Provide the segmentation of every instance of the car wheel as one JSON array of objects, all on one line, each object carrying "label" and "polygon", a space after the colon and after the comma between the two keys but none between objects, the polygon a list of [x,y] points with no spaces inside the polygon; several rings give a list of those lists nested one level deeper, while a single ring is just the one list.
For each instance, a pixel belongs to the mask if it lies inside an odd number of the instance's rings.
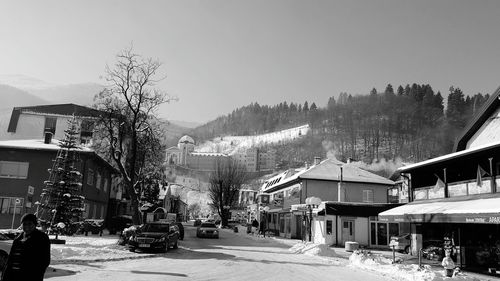
[{"label": "car wheel", "polygon": [[178,241],[176,241],[173,247],[174,249],[178,249]]},{"label": "car wheel", "polygon": [[8,258],[8,254],[4,251],[0,251],[0,267],[1,271],[3,271],[7,263]]},{"label": "car wheel", "polygon": [[405,255],[406,254],[409,254],[410,252],[410,246],[406,246],[404,250]]}]

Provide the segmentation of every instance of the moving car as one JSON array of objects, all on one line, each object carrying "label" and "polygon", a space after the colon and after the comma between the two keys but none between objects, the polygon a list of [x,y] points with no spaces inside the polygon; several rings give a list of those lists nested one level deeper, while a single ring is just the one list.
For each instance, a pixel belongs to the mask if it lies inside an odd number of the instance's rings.
[{"label": "moving car", "polygon": [[405,233],[397,236],[391,236],[389,246],[392,250],[393,246],[396,251],[401,251],[407,254],[411,253],[410,252],[410,245],[411,237],[409,233]]},{"label": "moving car", "polygon": [[215,223],[213,222],[203,222],[197,229],[197,237],[200,237],[219,238],[219,231]]},{"label": "moving car", "polygon": [[3,234],[0,233],[0,270],[4,270],[2,269],[5,268],[10,251],[11,247],[12,247],[13,239],[11,239],[7,236]]},{"label": "moving car", "polygon": [[179,230],[177,226],[172,224],[161,222],[153,222],[149,223],[146,223],[133,234],[128,241],[128,247],[130,251],[135,251],[136,249],[149,250],[161,250],[167,252],[170,247],[177,249],[178,247],[178,240],[180,235]]}]

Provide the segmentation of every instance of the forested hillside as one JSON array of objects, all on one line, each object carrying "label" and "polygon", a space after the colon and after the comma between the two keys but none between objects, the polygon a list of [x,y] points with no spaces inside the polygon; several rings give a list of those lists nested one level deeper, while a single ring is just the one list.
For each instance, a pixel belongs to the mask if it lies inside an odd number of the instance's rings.
[{"label": "forested hillside", "polygon": [[254,103],[235,110],[230,114],[221,117],[195,129],[193,133],[198,140],[202,140],[225,135],[249,135],[265,133],[309,123],[313,132],[297,144],[283,144],[277,147],[279,156],[284,166],[310,161],[315,156],[325,157],[327,153],[334,153],[336,157],[341,159],[352,158],[370,163],[374,160],[400,158],[404,161],[415,162],[451,152],[455,138],[490,96],[479,93],[474,95],[465,94],[458,88],[450,87],[445,108],[443,94],[434,91],[430,85],[415,84],[397,87],[395,91],[390,83],[383,92],[373,88],[368,95],[353,95],[342,92],[336,100],[333,96],[329,99],[326,107],[318,107],[315,102],[307,101],[303,104],[289,103],[285,101],[277,105],[271,106]]}]

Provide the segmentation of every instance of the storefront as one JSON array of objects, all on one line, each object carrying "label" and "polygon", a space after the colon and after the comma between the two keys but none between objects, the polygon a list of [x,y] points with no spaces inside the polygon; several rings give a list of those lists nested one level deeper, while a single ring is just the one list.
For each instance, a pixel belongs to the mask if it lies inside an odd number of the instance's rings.
[{"label": "storefront", "polygon": [[[373,204],[348,202],[323,202],[317,209],[313,218],[313,234],[314,242],[332,245],[343,245],[348,241],[354,241],[365,246],[386,246],[388,242],[387,222],[378,222],[376,219],[377,214],[384,211],[401,205],[399,204],[371,203]],[[398,228],[399,234],[399,223],[394,223]],[[378,243],[378,237],[384,237]],[[373,234],[375,234],[375,239],[371,239]]]},{"label": "storefront", "polygon": [[427,258],[441,260],[444,255],[444,249],[449,247],[452,252],[452,257],[459,266],[476,271],[485,271],[491,268],[500,268],[500,194],[484,194],[478,197],[449,198],[424,201],[417,201],[380,213],[379,219],[388,223],[404,221],[411,223],[412,241],[416,241],[412,247],[412,252],[416,255],[421,249],[425,255],[430,253]]}]

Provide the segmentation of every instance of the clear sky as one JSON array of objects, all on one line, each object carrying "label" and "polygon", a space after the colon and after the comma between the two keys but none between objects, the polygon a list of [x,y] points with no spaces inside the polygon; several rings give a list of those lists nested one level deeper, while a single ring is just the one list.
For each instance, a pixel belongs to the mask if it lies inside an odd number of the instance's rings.
[{"label": "clear sky", "polygon": [[253,102],[272,105],[282,101],[295,102],[316,102],[318,106],[324,106],[330,96],[336,96],[341,92],[366,95],[374,86],[381,92],[389,82],[395,87],[413,82],[429,84],[446,95],[451,85],[458,86],[468,94],[493,92],[500,84],[500,1],[463,1],[459,0],[439,1],[384,1],[249,0],[105,1],[101,0],[87,1],[8,1],[0,0],[0,74],[25,74],[51,83],[66,84],[88,82],[104,83],[100,78],[106,64],[114,63],[114,56],[133,42],[135,51],[147,57],[158,58],[163,64],[162,71],[168,77],[157,86],[178,97],[179,101],[162,107],[161,115],[169,119],[204,122]]}]

